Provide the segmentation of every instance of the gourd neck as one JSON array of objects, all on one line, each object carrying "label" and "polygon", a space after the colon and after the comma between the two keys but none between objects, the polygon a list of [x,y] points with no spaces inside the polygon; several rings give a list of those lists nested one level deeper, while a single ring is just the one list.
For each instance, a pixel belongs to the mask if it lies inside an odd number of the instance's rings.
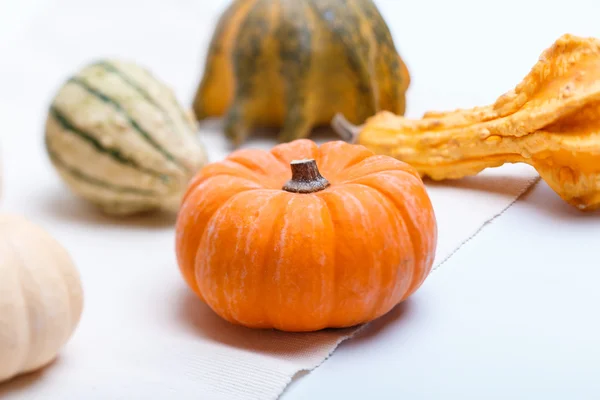
[{"label": "gourd neck", "polygon": [[354,144],[358,143],[358,139],[362,130],[363,126],[357,126],[352,124],[345,118],[343,114],[339,113],[334,116],[331,122],[331,126],[334,132],[338,134],[343,140],[349,143]]},{"label": "gourd neck", "polygon": [[329,181],[322,176],[319,171],[315,159],[304,159],[302,160],[295,160],[291,161],[292,178],[283,185],[283,190],[295,193],[314,193],[325,189],[330,185]]}]

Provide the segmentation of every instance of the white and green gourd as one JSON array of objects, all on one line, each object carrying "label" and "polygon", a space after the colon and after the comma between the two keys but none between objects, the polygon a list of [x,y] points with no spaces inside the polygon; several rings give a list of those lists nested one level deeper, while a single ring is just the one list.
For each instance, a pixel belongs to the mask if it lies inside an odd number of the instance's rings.
[{"label": "white and green gourd", "polygon": [[177,211],[181,199],[190,180],[208,161],[204,146],[197,138],[197,123],[192,116],[178,101],[172,89],[155,77],[149,70],[130,61],[108,59],[88,64],[63,84],[51,102],[45,128],[45,146],[52,164],[71,191],[95,205],[108,214],[120,216],[158,210]]}]

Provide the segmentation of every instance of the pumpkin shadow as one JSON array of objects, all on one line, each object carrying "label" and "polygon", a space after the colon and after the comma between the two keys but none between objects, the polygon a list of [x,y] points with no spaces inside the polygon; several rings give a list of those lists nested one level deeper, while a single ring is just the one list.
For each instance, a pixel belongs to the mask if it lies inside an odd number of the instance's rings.
[{"label": "pumpkin shadow", "polygon": [[111,225],[121,227],[162,228],[174,226],[176,218],[174,213],[162,212],[142,213],[129,216],[111,216],[75,197],[68,192],[56,190],[48,190],[40,199],[42,211],[52,218],[57,218],[64,221],[73,222],[84,225]]},{"label": "pumpkin shadow", "polygon": [[18,375],[15,377],[7,381],[0,384],[0,399],[10,395],[19,395],[22,393],[24,397],[26,396],[24,392],[37,382],[43,379],[46,372],[53,364],[57,363],[58,358],[56,358],[36,371]]},{"label": "pumpkin shadow", "polygon": [[410,297],[403,302],[397,305],[386,314],[368,324],[365,329],[361,329],[353,339],[353,345],[359,345],[365,342],[376,339],[383,335],[385,331],[398,324],[402,324],[414,310],[414,301],[412,297]]},{"label": "pumpkin shadow", "polygon": [[[376,340],[382,336],[388,329],[397,324],[402,324],[411,311],[414,306],[412,298],[409,298],[396,306],[386,314],[375,320],[358,328],[350,340],[340,343],[340,346],[361,346],[372,340]],[[293,376],[291,383],[285,389],[284,393],[288,391],[291,386],[296,384],[310,373],[306,369],[298,372]]]},{"label": "pumpkin shadow", "polygon": [[180,296],[177,306],[177,316],[195,335],[220,344],[252,352],[273,355],[283,358],[292,357],[302,354],[310,354],[310,350],[323,351],[323,358],[328,356],[331,345],[336,346],[344,340],[349,338],[365,325],[347,328],[335,329],[325,329],[320,331],[303,333],[285,332],[272,329],[253,329],[231,324],[220,317],[209,307],[188,290]]}]

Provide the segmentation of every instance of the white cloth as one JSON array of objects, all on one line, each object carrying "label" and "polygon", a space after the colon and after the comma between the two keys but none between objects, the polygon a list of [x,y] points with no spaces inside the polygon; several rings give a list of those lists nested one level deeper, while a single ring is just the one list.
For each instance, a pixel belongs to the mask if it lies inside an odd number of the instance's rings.
[{"label": "white cloth", "polygon": [[[70,194],[52,169],[43,148],[43,125],[48,105],[55,91],[66,77],[88,62],[101,57],[121,57],[136,61],[173,86],[182,102],[189,102],[202,71],[204,52],[218,15],[226,3],[222,1],[121,1],[84,2],[77,0],[55,0],[27,27],[3,55],[0,67],[0,116],[2,121],[3,211],[20,213],[45,227],[69,250],[81,272],[85,295],[85,307],[80,325],[56,362],[39,373],[17,379],[0,387],[0,398],[9,400],[42,399],[81,400],[134,399],[276,399],[298,372],[315,368],[333,352],[338,344],[355,333],[357,329],[331,330],[306,334],[254,331],[230,325],[217,317],[187,289],[177,270],[174,251],[174,230],[172,221],[158,217],[143,217],[122,221],[102,216]],[[439,226],[439,241],[435,264],[436,268],[487,223],[500,214],[538,178],[533,168],[522,165],[507,165],[452,184],[428,183]],[[216,124],[204,124],[200,138],[208,149],[211,161],[222,159],[228,152],[227,144]],[[268,148],[274,144],[273,138],[262,137],[248,142],[245,147]],[[389,23],[394,24],[394,16],[388,16]]]}]

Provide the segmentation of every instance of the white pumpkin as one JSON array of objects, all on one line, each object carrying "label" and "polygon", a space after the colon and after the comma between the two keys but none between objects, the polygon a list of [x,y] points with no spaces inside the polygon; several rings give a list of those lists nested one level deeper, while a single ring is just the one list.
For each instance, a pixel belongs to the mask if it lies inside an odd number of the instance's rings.
[{"label": "white pumpkin", "polygon": [[45,128],[45,145],[51,163],[72,192],[94,204],[108,214],[125,215],[162,209],[176,211],[189,181],[208,160],[204,147],[197,138],[198,126],[191,113],[178,102],[172,89],[141,66],[122,60],[101,60],[85,66],[61,86],[50,105]]},{"label": "white pumpkin", "polygon": [[78,272],[66,250],[42,228],[22,217],[16,215],[0,214],[0,383],[21,374],[37,370],[53,361],[60,350],[70,338],[79,322],[83,306],[83,293]]}]

